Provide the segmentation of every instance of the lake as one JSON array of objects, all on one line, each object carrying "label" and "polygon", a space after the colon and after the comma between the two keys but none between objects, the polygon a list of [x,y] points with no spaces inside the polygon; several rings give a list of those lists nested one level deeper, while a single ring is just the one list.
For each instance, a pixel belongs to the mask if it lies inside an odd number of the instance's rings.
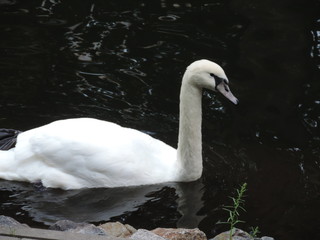
[{"label": "lake", "polygon": [[237,107],[219,95],[206,90],[203,95],[203,141],[204,171],[201,180],[191,183],[172,183],[150,186],[108,189],[89,189],[68,191],[37,188],[34,184],[0,181],[0,214],[7,215],[32,226],[44,228],[58,220],[86,221],[97,224],[109,221],[118,221],[130,224],[136,228],[152,229],[158,227],[198,227],[210,237],[228,229],[226,225],[218,223],[229,218],[223,207],[231,204],[230,197],[242,183],[248,182],[248,189],[245,199],[245,210],[239,218],[246,222],[238,225],[246,231],[252,226],[258,226],[262,235],[272,236],[277,239],[303,240],[320,238],[320,130],[320,1],[285,0],[281,1],[219,0],[157,0],[124,0],[112,1],[90,0],[77,1],[41,0],[28,1],[16,0],[0,0],[0,126],[24,131],[59,119],[79,117],[92,117],[115,122],[123,126],[135,128],[176,147],[177,143],[179,92],[182,75],[186,67],[195,60],[206,58],[216,62],[224,68],[229,79],[231,89],[241,102]]}]

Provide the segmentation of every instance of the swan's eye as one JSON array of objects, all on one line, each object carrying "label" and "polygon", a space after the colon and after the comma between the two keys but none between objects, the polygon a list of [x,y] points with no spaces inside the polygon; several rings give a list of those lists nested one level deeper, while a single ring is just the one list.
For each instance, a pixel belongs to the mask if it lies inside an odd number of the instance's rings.
[{"label": "swan's eye", "polygon": [[211,78],[212,77],[214,77],[216,76],[212,73],[210,73]]}]

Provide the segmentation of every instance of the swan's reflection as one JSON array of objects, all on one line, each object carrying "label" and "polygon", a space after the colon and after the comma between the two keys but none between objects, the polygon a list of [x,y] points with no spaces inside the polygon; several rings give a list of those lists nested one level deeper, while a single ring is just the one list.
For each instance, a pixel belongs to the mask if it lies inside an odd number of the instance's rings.
[{"label": "swan's reflection", "polygon": [[[169,194],[169,212],[174,206],[175,215],[178,219],[172,219],[178,227],[196,227],[205,216],[198,216],[197,212],[203,207],[202,196],[203,183],[200,181],[189,183],[171,183],[155,185],[121,188],[110,188],[88,189],[65,191],[58,189],[37,189],[30,184],[6,181],[0,181],[0,190],[12,192],[8,199],[3,199],[2,204],[6,201],[13,205],[20,205],[22,210],[26,211],[33,221],[42,223],[46,225],[50,225],[58,220],[67,219],[77,222],[105,222],[121,216],[129,215],[140,209],[149,209],[147,205],[155,201],[168,201]],[[163,211],[155,211],[154,214],[160,214],[168,218],[166,209]]]}]

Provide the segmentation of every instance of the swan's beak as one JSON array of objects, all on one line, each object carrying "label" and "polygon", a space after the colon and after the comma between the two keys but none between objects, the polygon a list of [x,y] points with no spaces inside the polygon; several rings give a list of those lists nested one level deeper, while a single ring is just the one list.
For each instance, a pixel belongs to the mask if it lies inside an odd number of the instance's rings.
[{"label": "swan's beak", "polygon": [[223,82],[222,82],[216,86],[216,90],[223,94],[225,97],[235,104],[238,104],[239,102],[239,101],[232,93],[229,88],[228,84],[227,84]]}]

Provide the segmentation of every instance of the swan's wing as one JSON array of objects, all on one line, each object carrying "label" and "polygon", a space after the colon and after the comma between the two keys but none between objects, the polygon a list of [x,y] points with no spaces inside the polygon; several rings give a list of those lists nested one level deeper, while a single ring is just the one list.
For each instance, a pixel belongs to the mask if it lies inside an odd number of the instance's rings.
[{"label": "swan's wing", "polygon": [[170,179],[172,174],[170,169],[174,169],[172,166],[175,160],[176,151],[172,148],[164,143],[138,131],[132,129],[124,128],[116,124],[93,119],[68,119],[70,120],[58,121],[42,127],[25,132],[19,136],[16,148],[16,155],[20,162],[19,167],[21,170],[25,166],[24,172],[32,171],[26,166],[32,166],[34,174],[33,176],[39,175],[38,178],[46,184],[66,188],[93,187],[105,186],[108,187],[145,184],[149,184],[166,181],[166,178]]}]

